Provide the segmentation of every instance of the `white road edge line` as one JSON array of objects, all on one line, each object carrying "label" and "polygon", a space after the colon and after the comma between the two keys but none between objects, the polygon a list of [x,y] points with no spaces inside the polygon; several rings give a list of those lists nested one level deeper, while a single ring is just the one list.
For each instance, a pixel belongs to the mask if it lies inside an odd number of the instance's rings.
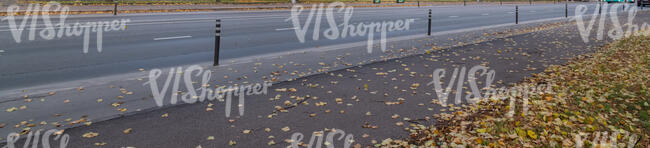
[{"label": "white road edge line", "polygon": [[193,36],[178,36],[174,37],[169,37],[157,38],[152,39],[154,40],[164,40],[175,39],[186,38],[190,38]]}]

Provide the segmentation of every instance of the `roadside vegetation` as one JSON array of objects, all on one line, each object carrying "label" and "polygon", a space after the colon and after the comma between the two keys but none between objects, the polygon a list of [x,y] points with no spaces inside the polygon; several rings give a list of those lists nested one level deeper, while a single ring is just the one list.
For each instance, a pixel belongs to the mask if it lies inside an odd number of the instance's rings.
[{"label": "roadside vegetation", "polygon": [[[618,147],[628,147],[631,143],[637,147],[650,147],[650,94],[649,90],[650,82],[650,36],[636,36],[613,42],[592,54],[577,57],[567,64],[560,66],[551,66],[542,73],[536,74],[513,87],[528,85],[553,84],[551,93],[541,92],[529,95],[528,110],[525,114],[522,109],[524,105],[520,95],[505,95],[504,97],[514,97],[516,101],[513,106],[508,99],[503,100],[494,98],[466,107],[459,111],[441,114],[434,116],[437,121],[436,125],[411,125],[409,139],[386,139],[376,146],[404,147],[427,146],[443,146],[465,145],[473,147],[574,147],[578,144],[582,144],[586,147],[605,147],[599,144],[617,143]],[[508,116],[508,112],[512,106],[516,108],[513,116]],[[575,140],[579,133],[582,140]],[[610,133],[605,139],[604,132]],[[601,137],[595,140],[599,132]],[[617,140],[610,140],[613,136]]]}]

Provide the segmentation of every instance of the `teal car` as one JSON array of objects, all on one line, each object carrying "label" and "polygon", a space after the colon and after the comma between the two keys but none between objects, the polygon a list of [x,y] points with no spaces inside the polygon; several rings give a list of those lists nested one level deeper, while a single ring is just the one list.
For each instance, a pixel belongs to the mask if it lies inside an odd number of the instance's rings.
[{"label": "teal car", "polygon": [[636,1],[634,0],[604,0],[605,2],[610,3],[620,3],[624,2],[633,3]]}]

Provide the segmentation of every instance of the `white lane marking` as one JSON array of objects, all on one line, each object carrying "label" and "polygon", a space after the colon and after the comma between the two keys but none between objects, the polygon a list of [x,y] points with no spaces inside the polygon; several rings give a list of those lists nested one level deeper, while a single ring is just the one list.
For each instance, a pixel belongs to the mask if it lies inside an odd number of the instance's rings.
[{"label": "white lane marking", "polygon": [[169,37],[157,38],[152,39],[154,40],[164,40],[175,39],[186,38],[190,38],[193,36],[178,36],[174,37]]},{"label": "white lane marking", "polygon": [[480,15],[486,16],[489,15],[488,13],[484,13]]},{"label": "white lane marking", "polygon": [[289,30],[293,30],[297,28],[295,27],[291,27],[293,28],[283,28],[275,29],[276,31]]},{"label": "white lane marking", "polygon": [[[160,24],[168,24],[185,23],[190,23],[207,22],[205,21],[185,21],[181,22],[168,22],[152,23],[137,23],[127,24],[127,26],[136,26],[141,25]],[[0,30],[0,32],[10,31],[17,30],[19,31],[24,30],[30,30],[33,28],[28,28],[26,29],[12,29]],[[34,28],[34,29],[38,30],[42,29],[46,29],[46,27],[42,27],[40,28]],[[55,29],[57,29],[56,27]]]},{"label": "white lane marking", "polygon": [[[0,32],[9,31],[22,31],[27,29],[7,29],[5,30],[0,30]],[[43,28],[34,28],[37,29],[45,29]]]},{"label": "white lane marking", "polygon": [[528,11],[532,13],[538,12],[536,11]]},{"label": "white lane marking", "polygon": [[448,16],[451,18],[456,18],[460,16],[458,16]]}]

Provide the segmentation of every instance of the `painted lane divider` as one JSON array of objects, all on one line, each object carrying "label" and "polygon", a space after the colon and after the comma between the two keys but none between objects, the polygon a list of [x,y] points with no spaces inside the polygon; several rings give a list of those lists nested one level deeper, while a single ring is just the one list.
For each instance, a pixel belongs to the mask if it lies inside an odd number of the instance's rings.
[{"label": "painted lane divider", "polygon": [[186,38],[190,38],[193,36],[177,36],[173,37],[168,37],[156,38],[152,39],[157,41],[158,40],[164,40],[177,39]]},{"label": "painted lane divider", "polygon": [[274,29],[277,31],[289,30],[293,30],[297,29],[294,27],[292,28],[282,28]]}]

